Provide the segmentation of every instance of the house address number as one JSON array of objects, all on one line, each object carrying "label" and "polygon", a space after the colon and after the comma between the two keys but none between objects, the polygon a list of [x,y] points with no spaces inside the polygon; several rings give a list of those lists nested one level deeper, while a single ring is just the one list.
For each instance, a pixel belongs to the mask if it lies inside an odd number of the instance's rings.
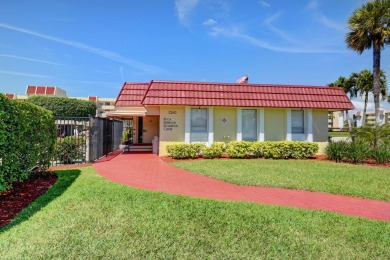
[{"label": "house address number", "polygon": [[[174,129],[172,128],[177,128],[178,126],[177,122],[171,118],[165,117],[163,119],[163,130],[166,131],[171,131]],[[176,114],[176,111],[169,111],[168,114]]]}]

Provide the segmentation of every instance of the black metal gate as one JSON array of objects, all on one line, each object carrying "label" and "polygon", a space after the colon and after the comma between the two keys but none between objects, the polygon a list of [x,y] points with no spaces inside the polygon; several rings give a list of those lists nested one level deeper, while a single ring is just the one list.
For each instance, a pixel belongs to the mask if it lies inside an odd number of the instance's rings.
[{"label": "black metal gate", "polygon": [[59,118],[56,118],[57,134],[57,139],[55,153],[52,160],[52,165],[73,164],[80,164],[94,161],[118,149],[121,141],[123,125],[122,121],[105,118],[81,117],[63,117]]}]

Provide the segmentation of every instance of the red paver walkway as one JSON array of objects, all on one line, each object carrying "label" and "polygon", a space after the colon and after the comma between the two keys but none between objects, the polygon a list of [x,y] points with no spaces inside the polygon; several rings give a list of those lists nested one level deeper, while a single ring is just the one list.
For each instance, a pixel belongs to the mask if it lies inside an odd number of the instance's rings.
[{"label": "red paver walkway", "polygon": [[367,218],[390,221],[390,203],[386,202],[380,201],[314,192],[276,188],[254,187],[240,186],[213,179],[208,177],[193,173],[174,167],[164,162],[157,156],[153,154],[122,154],[109,161],[94,164],[94,167],[100,175],[112,181],[147,190],[204,198],[210,198],[224,200],[230,200],[245,201],[294,207],[307,209],[332,211],[348,215],[352,215]]}]

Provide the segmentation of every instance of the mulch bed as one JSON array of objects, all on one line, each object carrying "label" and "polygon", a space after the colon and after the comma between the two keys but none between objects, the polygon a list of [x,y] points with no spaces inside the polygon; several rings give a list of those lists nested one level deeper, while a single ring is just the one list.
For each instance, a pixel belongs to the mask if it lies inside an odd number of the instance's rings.
[{"label": "mulch bed", "polygon": [[26,207],[37,198],[46,192],[51,186],[55,184],[57,180],[57,177],[54,173],[48,172],[44,174],[33,174],[30,178],[23,182],[14,184],[12,189],[0,193],[0,227],[4,226],[11,222],[14,216],[16,215]]}]

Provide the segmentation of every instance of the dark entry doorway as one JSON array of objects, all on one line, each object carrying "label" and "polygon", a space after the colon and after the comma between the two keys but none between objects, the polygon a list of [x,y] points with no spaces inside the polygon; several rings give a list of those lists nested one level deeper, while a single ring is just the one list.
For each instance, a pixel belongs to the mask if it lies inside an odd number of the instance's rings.
[{"label": "dark entry doorway", "polygon": [[138,117],[138,143],[143,143],[143,117]]}]

